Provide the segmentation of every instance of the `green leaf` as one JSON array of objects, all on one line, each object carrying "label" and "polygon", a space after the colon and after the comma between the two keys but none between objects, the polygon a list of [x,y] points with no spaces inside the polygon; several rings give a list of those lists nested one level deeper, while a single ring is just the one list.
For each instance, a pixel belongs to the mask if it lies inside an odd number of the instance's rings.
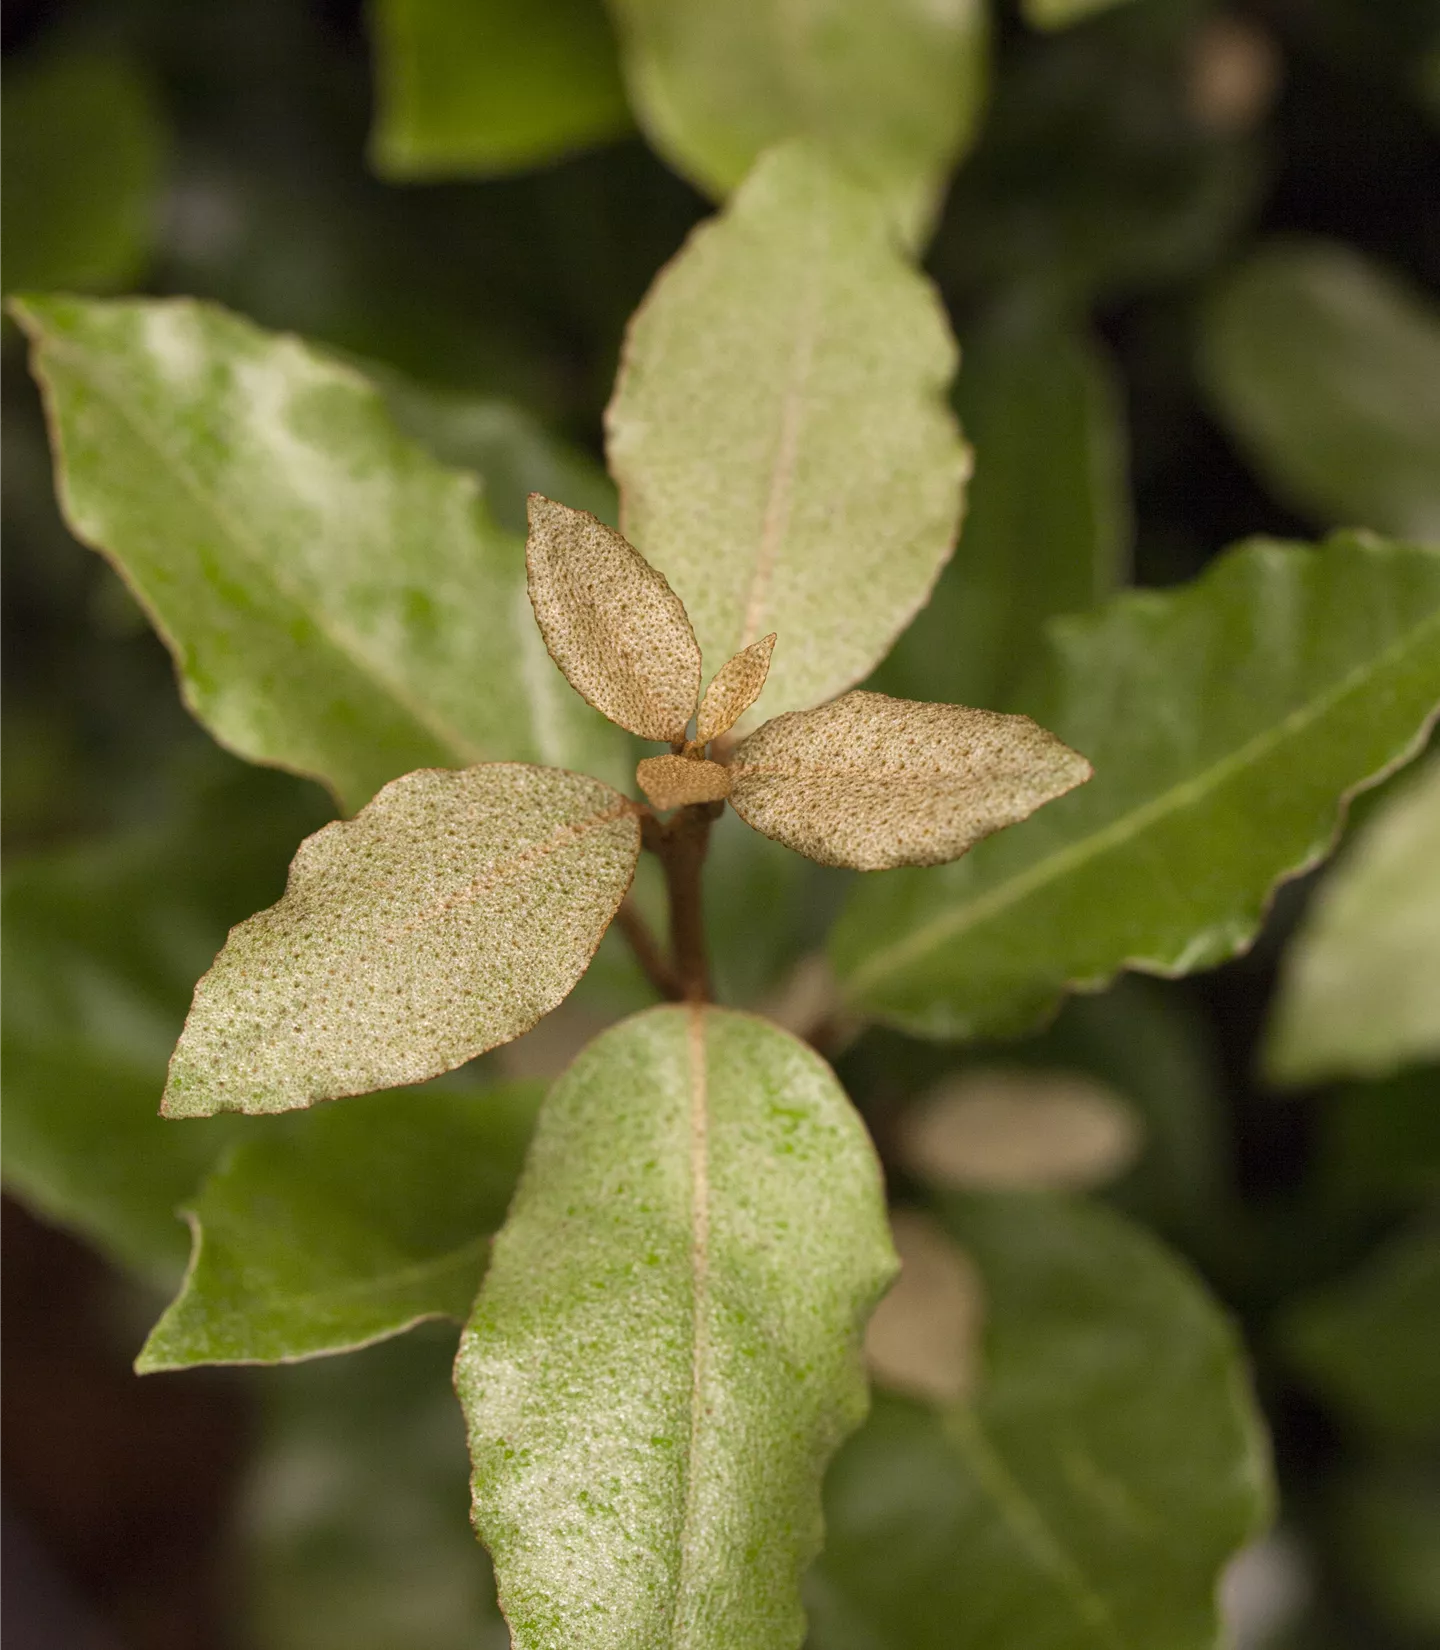
[{"label": "green leaf", "polygon": [[284,899],[235,928],[210,972],[202,979],[171,1065],[162,1109],[168,1117],[207,1116],[219,1111],[279,1112],[340,1096],[425,1081],[521,1034],[563,1000],[583,973],[632,880],[641,840],[637,806],[598,781],[552,769],[491,763],[457,773],[431,768],[394,781],[351,821],[337,821],[303,843],[292,864]]},{"label": "green leaf", "polygon": [[1290,1361],[1344,1413],[1377,1432],[1410,1439],[1440,1439],[1440,1229],[1432,1218],[1425,1218],[1383,1245],[1354,1274],[1294,1302],[1280,1322],[1280,1339]]},{"label": "green leaf", "polygon": [[775,0],[732,0],[724,6],[693,0],[611,0],[622,38],[626,79],[637,115],[657,150],[712,197],[722,198],[739,184],[765,149],[793,138],[809,138],[886,195],[908,236],[922,240],[939,202],[946,175],[975,133],[983,105],[988,69],[988,24],[985,0],[949,0],[939,7],[922,0],[821,0],[798,11]]},{"label": "green leaf", "polygon": [[985,1364],[975,1398],[934,1411],[894,1398],[878,1400],[870,1421],[842,1452],[826,1484],[827,1545],[814,1577],[815,1650],[863,1645],[872,1650],[994,1650],[994,1646],[1045,1645],[1047,1650],[1164,1646],[1166,1650],[1211,1650],[1218,1639],[1215,1585],[1223,1562],[1264,1524],[1271,1503],[1267,1452],[1234,1331],[1190,1273],[1141,1230],[1102,1208],[1033,1193],[954,1198],[943,1205],[945,1224],[980,1269],[986,1292]]},{"label": "green leaf", "polygon": [[319,776],[353,809],[388,780],[415,768],[514,758],[623,774],[622,739],[577,699],[544,652],[526,596],[523,546],[488,520],[474,477],[444,469],[397,433],[377,392],[359,374],[293,339],[269,334],[222,310],[184,300],[89,303],[65,298],[29,298],[14,307],[30,336],[55,435],[62,504],[72,530],[115,562],[175,655],[187,704],[219,740],[245,757]]},{"label": "green leaf", "polygon": [[565,1645],[799,1646],[803,1631],[798,1578],[820,1545],[819,1479],[826,1459],[866,1408],[858,1342],[865,1317],[893,1273],[878,1167],[861,1123],[826,1065],[807,1047],[761,1019],[713,1009],[662,1007],[606,1032],[579,1057],[545,1102],[524,1175],[457,1361],[457,1387],[469,1423],[476,1527],[492,1553],[516,1650]]},{"label": "green leaf", "polygon": [[1208,306],[1201,336],[1200,371],[1219,415],[1261,475],[1283,501],[1323,524],[1356,525],[1423,540],[1440,540],[1440,312],[1397,279],[1349,247],[1317,241],[1293,241],[1265,245],[1224,281]]},{"label": "green leaf", "polygon": [[534,166],[621,135],[630,125],[613,42],[600,0],[470,0],[380,0],[373,12],[378,111],[371,147],[371,160],[380,174],[397,179],[491,176]]},{"label": "green leaf", "polygon": [[1125,0],[1021,0],[1021,11],[1025,21],[1035,28],[1045,30],[1067,28],[1096,14],[1110,9]]},{"label": "green leaf", "polygon": [[366,1096],[345,1107],[321,1108],[237,1145],[187,1204],[194,1248],[182,1291],[154,1327],[135,1364],[141,1374],[202,1364],[287,1362],[361,1347],[438,1316],[463,1322],[472,1307],[488,1257],[489,1236],[504,1218],[540,1095],[534,1085],[518,1084],[486,1092],[444,1087]]},{"label": "green leaf", "polygon": [[179,1127],[157,1116],[169,1053],[179,1032],[195,978],[222,944],[228,926],[279,892],[295,839],[326,817],[319,793],[286,776],[247,768],[214,755],[235,771],[194,798],[169,823],[102,843],[12,863],[7,870],[4,905],[4,1171],[7,1188],[43,1216],[78,1232],[119,1264],[168,1289],[178,1281],[188,1244],[177,1210],[236,1133],[228,1118]]},{"label": "green leaf", "polygon": [[1344,1475],[1329,1497],[1330,1522],[1340,1550],[1338,1566],[1349,1589],[1367,1601],[1387,1624],[1405,1635],[1394,1642],[1418,1646],[1431,1644],[1440,1630],[1440,1482],[1433,1461],[1408,1455],[1392,1460],[1365,1461]]},{"label": "green leaf", "polygon": [[1440,1056],[1440,812],[1440,762],[1431,762],[1369,818],[1321,888],[1290,944],[1273,1007],[1265,1053],[1266,1074],[1279,1083],[1304,1083],[1337,1076],[1384,1076],[1411,1062]]},{"label": "green leaf", "polygon": [[4,282],[6,292],[33,287],[100,288],[124,286],[140,275],[151,253],[164,147],[162,124],[149,83],[123,56],[62,55],[35,62],[5,77],[3,104],[5,183],[3,206]]},{"label": "green leaf", "polygon": [[1125,579],[1130,533],[1125,430],[1115,369],[1097,342],[1041,305],[1022,301],[997,313],[968,337],[955,400],[976,457],[961,541],[928,602],[881,666],[873,685],[901,697],[1007,710],[1016,685],[1041,649],[1044,622],[1056,614],[1085,611],[1110,594]]},{"label": "green leaf", "polygon": [[771,631],[779,633],[765,689],[739,729],[830,697],[867,675],[923,601],[953,545],[968,457],[942,396],[955,367],[955,347],[935,292],[894,249],[879,198],[848,182],[802,145],[768,154],[724,214],[699,228],[658,279],[633,321],[607,424],[611,469],[621,487],[622,531],[682,597],[710,671]]},{"label": "green leaf", "polygon": [[1054,622],[1045,668],[1021,707],[1093,763],[1092,782],[944,868],[897,871],[857,886],[832,938],[832,956],[849,1004],[930,1036],[1012,1035],[1043,1017],[1066,989],[1094,989],[1126,967],[1170,977],[1217,964],[1251,942],[1275,884],[1316,864],[1336,837],[1346,798],[1413,757],[1440,702],[1440,553],[1339,534],[1318,550],[1259,539],[1225,554],[1187,589],[1125,593],[1092,615]]}]

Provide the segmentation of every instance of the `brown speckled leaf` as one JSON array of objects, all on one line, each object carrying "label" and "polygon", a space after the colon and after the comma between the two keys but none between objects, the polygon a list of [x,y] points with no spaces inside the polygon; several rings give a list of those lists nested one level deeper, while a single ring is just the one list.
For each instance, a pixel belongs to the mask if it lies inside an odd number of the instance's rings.
[{"label": "brown speckled leaf", "polygon": [[704,745],[729,730],[755,701],[764,687],[776,638],[774,632],[736,653],[716,674],[707,688],[697,716],[696,743]]},{"label": "brown speckled leaf", "polygon": [[819,862],[864,870],[939,863],[957,858],[984,837],[1018,821],[1091,777],[1090,764],[1028,718],[959,706],[915,702],[866,691],[854,691],[815,709],[776,717],[739,744],[732,765],[732,804],[750,826]]},{"label": "brown speckled leaf", "polygon": [[643,738],[667,741],[682,738],[700,696],[701,652],[682,603],[666,581],[622,536],[590,514],[531,493],[527,561],[530,596],[546,646],[565,676],[586,701],[620,726]]},{"label": "brown speckled leaf", "polygon": [[598,781],[559,770],[519,764],[485,764],[461,771],[423,770],[389,783],[352,821],[332,823],[301,844],[282,900],[233,929],[215,965],[201,981],[172,1062],[162,1110],[168,1116],[202,1116],[221,1111],[280,1112],[339,1096],[424,1081],[526,1031],[568,994],[584,970],[630,883],[640,847],[636,805]]},{"label": "brown speckled leaf", "polygon": [[655,809],[664,811],[687,804],[721,801],[731,792],[731,777],[728,769],[716,762],[668,754],[640,760],[636,772],[637,782]]}]

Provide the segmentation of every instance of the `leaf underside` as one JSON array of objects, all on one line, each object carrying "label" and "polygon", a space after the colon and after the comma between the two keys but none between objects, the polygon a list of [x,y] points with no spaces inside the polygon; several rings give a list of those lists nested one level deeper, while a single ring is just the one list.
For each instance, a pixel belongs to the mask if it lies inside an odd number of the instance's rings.
[{"label": "leaf underside", "polygon": [[163,1108],[167,1116],[199,1116],[219,1111],[278,1112],[330,1098],[424,1081],[526,1031],[567,995],[585,969],[632,879],[641,836],[634,804],[595,779],[521,764],[488,764],[458,772],[427,769],[391,783],[353,820],[330,825],[300,846],[283,900],[235,928],[211,971],[202,980],[171,1064]]},{"label": "leaf underside", "polygon": [[1225,554],[1190,588],[1122,595],[1095,613],[1052,626],[1048,660],[1023,707],[1094,764],[1094,781],[946,868],[898,872],[857,887],[832,937],[832,957],[850,1005],[935,1036],[1010,1035],[1041,1019],[1067,988],[1095,989],[1126,967],[1172,976],[1217,964],[1249,944],[1276,883],[1313,865],[1333,843],[1346,798],[1416,754],[1440,701],[1440,552],[1341,533],[1319,549],[1258,540]]},{"label": "leaf underside", "polygon": [[720,1009],[667,1007],[646,1012],[607,1031],[582,1054],[546,1099],[523,1177],[457,1360],[456,1383],[470,1431],[476,1527],[495,1559],[500,1593],[517,1650],[652,1645],[781,1650],[802,1640],[799,1576],[820,1545],[819,1477],[832,1450],[865,1412],[865,1387],[858,1355],[862,1322],[894,1271],[878,1168],[863,1126],[826,1065],[808,1048],[767,1022]]}]

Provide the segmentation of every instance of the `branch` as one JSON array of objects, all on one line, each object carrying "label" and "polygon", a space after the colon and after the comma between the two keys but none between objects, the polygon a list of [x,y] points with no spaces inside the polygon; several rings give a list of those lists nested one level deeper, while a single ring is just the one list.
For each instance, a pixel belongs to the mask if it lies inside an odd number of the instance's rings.
[{"label": "branch", "polygon": [[684,992],[676,973],[644,916],[628,895],[619,907],[615,921],[629,944],[643,972],[659,994],[665,999],[673,1001],[683,1000]]}]

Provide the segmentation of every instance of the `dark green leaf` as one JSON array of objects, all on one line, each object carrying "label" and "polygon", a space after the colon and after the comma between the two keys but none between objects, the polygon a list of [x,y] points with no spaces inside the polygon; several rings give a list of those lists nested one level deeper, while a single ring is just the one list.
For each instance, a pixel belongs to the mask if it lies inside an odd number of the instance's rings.
[{"label": "dark green leaf", "polygon": [[1268,1457],[1234,1332],[1188,1271],[1136,1227],[1102,1208],[1047,1197],[1011,1194],[961,1197],[943,1204],[945,1225],[979,1267],[986,1293],[985,1361],[975,1398],[934,1411],[893,1398],[877,1401],[871,1420],[841,1453],[826,1487],[827,1542],[812,1592],[816,1650],[863,1645],[874,1650],[983,1650],[1022,1645],[1071,1650],[1129,1647],[1211,1650],[1217,1640],[1215,1585],[1223,1562],[1262,1526],[1270,1507]]},{"label": "dark green leaf", "polygon": [[1202,335],[1200,366],[1214,405],[1260,473],[1281,498],[1324,525],[1355,525],[1428,541],[1440,540],[1440,314],[1417,293],[1349,247],[1302,241],[1264,246],[1224,281],[1209,306]]},{"label": "dark green leaf", "polygon": [[1319,550],[1258,540],[1223,556],[1189,589],[1121,595],[1091,616],[1056,622],[1042,678],[1022,699],[1026,711],[1094,764],[1094,780],[949,867],[893,872],[858,886],[835,933],[831,951],[849,1003],[928,1035],[1014,1034],[1044,1015],[1067,988],[1093,989],[1125,967],[1171,976],[1218,964],[1250,943],[1275,884],[1312,866],[1334,842],[1346,798],[1414,755],[1440,700],[1440,553],[1340,534]]},{"label": "dark green leaf", "polygon": [[345,1107],[322,1108],[236,1146],[187,1203],[194,1248],[182,1291],[152,1331],[135,1364],[140,1374],[210,1363],[275,1363],[346,1351],[404,1331],[428,1317],[466,1319],[488,1260],[489,1237],[504,1217],[541,1092],[532,1084],[487,1091],[444,1087],[366,1096]]},{"label": "dark green leaf", "polygon": [[819,1480],[826,1459],[865,1411],[858,1338],[866,1315],[893,1272],[878,1166],[861,1124],[829,1070],[811,1050],[763,1020],[710,1008],[656,1008],[607,1032],[583,1053],[546,1099],[522,1182],[457,1360],[457,1386],[469,1422],[476,1524],[493,1555],[516,1650],[555,1646],[798,1647],[803,1633],[798,1578],[820,1543]]},{"label": "dark green leaf", "polygon": [[629,124],[613,43],[600,0],[473,0],[379,0],[373,12],[379,113],[372,141],[373,164],[385,175],[399,179],[488,176],[533,166],[619,135]]}]

